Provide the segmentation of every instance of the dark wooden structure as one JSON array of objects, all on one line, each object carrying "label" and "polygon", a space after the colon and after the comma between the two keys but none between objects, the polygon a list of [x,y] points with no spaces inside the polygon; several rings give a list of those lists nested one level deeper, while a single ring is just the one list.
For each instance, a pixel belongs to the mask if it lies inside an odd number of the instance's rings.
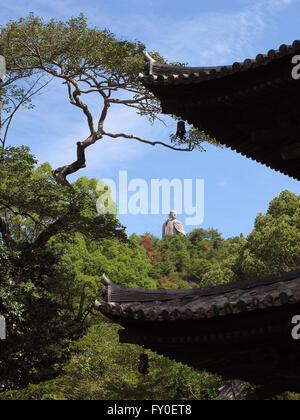
[{"label": "dark wooden structure", "polygon": [[105,302],[97,302],[98,309],[106,316],[123,327],[119,332],[121,342],[126,343],[138,344],[177,361],[187,364],[197,369],[219,374],[226,380],[238,379],[249,381],[255,384],[266,385],[277,382],[276,392],[286,389],[287,383],[290,390],[299,390],[300,366],[298,359],[300,352],[300,342],[292,339],[292,318],[300,312],[300,269],[290,273],[204,289],[170,291],[129,289],[116,285],[104,275],[103,282],[106,286],[104,294]]},{"label": "dark wooden structure", "polygon": [[276,51],[271,49],[266,55],[260,54],[253,60],[247,59],[243,62],[221,67],[182,67],[166,65],[155,62],[148,54],[145,73],[140,76],[141,81],[161,102],[163,113],[175,115],[204,131],[228,147],[254,160],[292,177],[300,181],[300,100],[300,80],[295,80],[292,76],[292,69],[296,70],[292,61],[293,57],[300,54],[300,41],[295,41],[291,46],[283,45]]},{"label": "dark wooden structure", "polygon": [[[290,273],[210,288],[178,291],[156,291],[128,289],[116,285],[104,276],[105,292],[105,302],[97,302],[98,309],[113,321],[124,327],[119,333],[121,342],[139,344],[160,354],[198,369],[220,374],[225,380],[239,379],[265,386],[268,391],[263,397],[287,390],[300,392],[300,341],[292,339],[292,318],[300,313],[300,269]],[[179,67],[159,64],[148,55],[145,73],[140,76],[142,82],[161,102],[164,113],[178,116],[214,137],[224,145],[254,160],[300,181],[300,81],[292,77],[293,57],[300,54],[300,41],[295,41],[292,46],[282,45],[277,51],[271,50],[265,55],[259,54],[256,59],[221,67]]]}]

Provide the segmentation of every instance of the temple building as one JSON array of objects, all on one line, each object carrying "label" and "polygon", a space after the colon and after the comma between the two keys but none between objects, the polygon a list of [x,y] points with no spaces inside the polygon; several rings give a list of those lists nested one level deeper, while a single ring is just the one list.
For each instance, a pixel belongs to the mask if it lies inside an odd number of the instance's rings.
[{"label": "temple building", "polygon": [[[300,388],[300,341],[292,337],[293,317],[300,314],[300,269],[289,273],[203,289],[169,291],[128,289],[117,285],[104,276],[105,292],[105,302],[97,302],[98,307],[101,312],[124,328],[119,333],[121,342],[138,344],[179,362],[187,364],[197,369],[219,374],[226,380],[245,380],[265,387],[265,396],[287,390],[299,392]],[[292,46],[282,45],[277,51],[271,50],[266,55],[260,54],[253,60],[248,59],[241,63],[220,67],[186,67],[165,65],[155,62],[148,54],[145,72],[141,77],[142,82],[161,102],[163,113],[175,115],[215,138],[222,144],[250,158],[300,181],[300,78],[297,73],[297,57],[300,53],[300,41],[295,41]]]},{"label": "temple building", "polygon": [[243,63],[235,63],[231,66],[215,67],[180,67],[165,65],[155,62],[148,54],[145,74],[141,76],[141,81],[161,102],[163,113],[179,117],[215,138],[224,145],[254,160],[294,178],[300,180],[300,146],[299,142],[300,124],[300,103],[299,99],[300,81],[294,78],[297,74],[297,67],[293,62],[293,58],[300,54],[300,41],[295,41],[292,46],[282,45],[278,51],[271,50],[265,55],[259,54],[255,60],[246,59]]}]

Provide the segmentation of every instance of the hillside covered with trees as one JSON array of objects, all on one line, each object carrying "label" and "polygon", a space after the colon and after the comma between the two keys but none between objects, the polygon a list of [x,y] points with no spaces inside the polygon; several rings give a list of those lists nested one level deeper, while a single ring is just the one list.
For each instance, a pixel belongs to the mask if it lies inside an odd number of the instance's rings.
[{"label": "hillside covered with trees", "polygon": [[[36,161],[28,149],[6,148],[2,154],[1,177],[3,181],[1,185],[2,224],[1,258],[0,311],[6,318],[8,327],[8,339],[0,342],[1,378],[2,391],[26,387],[29,383],[36,384],[17,394],[3,393],[1,399],[16,395],[21,398],[53,397],[98,399],[121,398],[132,399],[167,398],[217,398],[221,380],[204,373],[199,373],[151,353],[149,376],[141,375],[138,370],[139,355],[142,351],[140,347],[118,344],[117,327],[104,319],[95,311],[93,301],[100,296],[101,275],[105,272],[115,283],[134,288],[165,289],[206,287],[295,269],[300,266],[300,197],[286,191],[272,201],[266,214],[257,216],[253,230],[248,237],[225,238],[216,230],[195,229],[186,237],[173,235],[160,239],[149,234],[128,237],[116,218],[111,216],[99,216],[96,211],[96,203],[102,193],[96,192],[96,179],[79,178],[73,185],[72,190],[55,182],[49,164],[35,166]],[[82,209],[68,217],[72,200],[81,200]],[[65,222],[57,231],[50,222],[61,219],[62,213],[66,214]]]}]

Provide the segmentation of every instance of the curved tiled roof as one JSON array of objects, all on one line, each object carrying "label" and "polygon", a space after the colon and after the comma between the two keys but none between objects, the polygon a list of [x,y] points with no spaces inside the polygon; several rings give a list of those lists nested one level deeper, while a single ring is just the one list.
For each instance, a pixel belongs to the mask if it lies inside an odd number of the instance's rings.
[{"label": "curved tiled roof", "polygon": [[186,364],[198,370],[221,375],[224,380],[240,380],[262,385],[267,395],[273,395],[274,391],[272,387],[268,388],[272,381],[276,381],[276,395],[287,390],[299,389],[299,372],[298,359],[300,342],[292,339],[292,319],[300,310],[300,269],[290,273],[204,289],[180,290],[175,291],[131,289],[116,285],[104,276],[102,281],[105,285],[105,302],[96,302],[96,307],[106,316],[124,328],[119,330],[119,339],[121,343],[137,344],[177,362]]},{"label": "curved tiled roof", "polygon": [[207,134],[232,150],[295,179],[300,180],[300,148],[298,139],[300,130],[300,105],[299,101],[300,89],[300,81],[293,78],[292,73],[293,68],[292,57],[300,54],[300,41],[296,40],[292,45],[283,45],[277,50],[270,50],[266,55],[260,54],[253,60],[247,59],[243,62],[228,66],[206,67],[186,67],[162,64],[157,62],[147,55],[145,73],[140,75],[140,79],[144,86],[160,100],[163,113],[177,116]]},{"label": "curved tiled roof", "polygon": [[223,66],[201,67],[190,67],[162,64],[152,59],[152,57],[148,54],[145,55],[145,59],[147,63],[145,67],[145,73],[140,75],[140,80],[146,85],[152,85],[150,84],[160,85],[180,84],[182,83],[186,84],[205,81],[220,78],[240,72],[266,65],[289,55],[294,55],[300,52],[300,40],[295,40],[292,45],[282,44],[277,51],[272,49],[266,54],[258,54],[255,59],[246,59],[242,62],[236,62],[231,65]]},{"label": "curved tiled roof", "polygon": [[114,284],[104,276],[102,281],[106,286],[105,292],[106,302],[97,302],[97,307],[104,314],[112,318],[154,321],[168,321],[211,318],[253,311],[259,309],[266,309],[300,302],[300,270],[283,274],[278,276],[274,276],[209,288],[172,291],[155,291],[125,288]]}]

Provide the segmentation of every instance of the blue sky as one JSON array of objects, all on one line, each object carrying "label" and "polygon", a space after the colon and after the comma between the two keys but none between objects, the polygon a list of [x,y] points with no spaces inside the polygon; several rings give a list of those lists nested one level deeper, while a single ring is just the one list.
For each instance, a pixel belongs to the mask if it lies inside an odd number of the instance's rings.
[{"label": "blue sky", "polygon": [[[283,43],[289,44],[299,37],[300,0],[212,0],[208,1],[190,0],[184,2],[176,0],[93,0],[84,2],[77,0],[17,0],[10,2],[0,0],[1,11],[0,24],[5,25],[8,20],[26,16],[30,12],[48,18],[66,19],[82,12],[86,15],[90,24],[100,29],[108,28],[119,37],[144,42],[148,51],[157,50],[169,61],[186,62],[193,66],[224,65],[256,56],[272,48],[276,49]],[[187,232],[197,227],[215,227],[226,237],[251,233],[257,212],[266,212],[270,201],[285,188],[300,195],[300,183],[226,149],[218,149],[209,145],[206,152],[181,153],[124,140],[104,140],[87,150],[87,168],[72,176],[73,180],[80,176],[117,179],[120,170],[128,170],[128,179],[143,178],[149,183],[152,178],[204,179],[205,185],[204,206],[206,212],[202,226],[186,226]],[[84,139],[88,133],[86,122],[78,111],[68,103],[65,88],[55,81],[35,100],[36,108],[19,114],[10,133],[9,143],[15,145],[28,144],[40,162],[49,161],[54,168],[74,160],[76,141]],[[110,130],[136,134],[150,140],[165,141],[176,128],[173,123],[166,127],[157,123],[153,126],[127,109],[113,108],[107,123]],[[167,216],[161,215],[120,215],[120,220],[127,228],[128,234],[150,232],[159,236],[161,232],[161,225]],[[186,214],[177,217],[184,223]]]}]

